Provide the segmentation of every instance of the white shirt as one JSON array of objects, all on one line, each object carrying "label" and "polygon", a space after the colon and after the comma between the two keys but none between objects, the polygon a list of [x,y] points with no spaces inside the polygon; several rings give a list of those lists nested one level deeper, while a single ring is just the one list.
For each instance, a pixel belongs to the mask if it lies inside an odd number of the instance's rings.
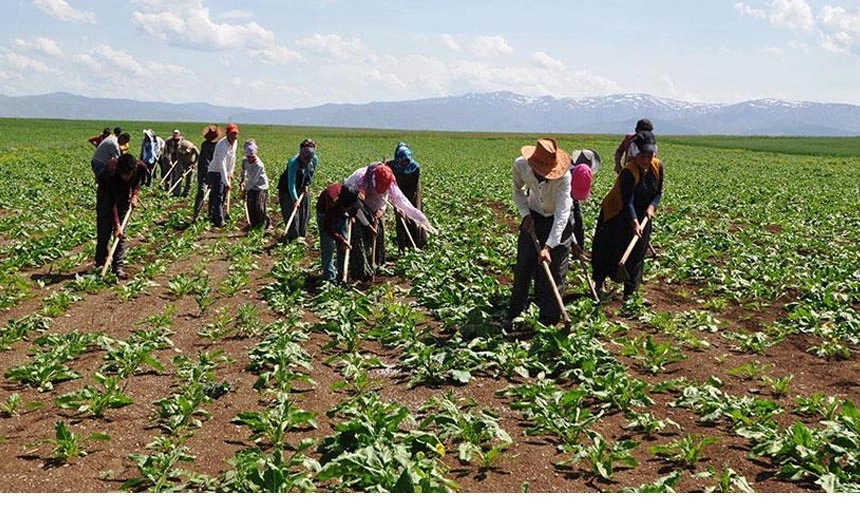
[{"label": "white shirt", "polygon": [[236,145],[238,141],[231,145],[227,137],[225,137],[218,141],[214,150],[212,159],[208,167],[208,172],[216,172],[221,174],[222,183],[228,186],[233,175],[236,159]]},{"label": "white shirt", "polygon": [[572,206],[570,170],[565,170],[563,176],[554,180],[539,181],[523,156],[519,156],[513,163],[513,198],[522,219],[533,211],[545,217],[554,216],[553,226],[546,242],[547,247],[554,248],[561,242],[562,234],[568,222]]}]

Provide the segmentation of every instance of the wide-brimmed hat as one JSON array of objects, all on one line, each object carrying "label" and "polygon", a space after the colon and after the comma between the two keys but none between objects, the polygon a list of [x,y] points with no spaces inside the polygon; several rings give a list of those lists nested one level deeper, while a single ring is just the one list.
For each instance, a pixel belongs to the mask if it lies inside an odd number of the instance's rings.
[{"label": "wide-brimmed hat", "polygon": [[222,138],[223,134],[220,128],[217,124],[211,124],[202,129],[201,135],[207,140],[212,141]]},{"label": "wide-brimmed hat", "polygon": [[526,160],[529,166],[538,174],[544,178],[550,180],[559,179],[569,168],[571,163],[571,159],[570,155],[558,147],[555,139],[551,138],[539,138],[534,146],[522,146],[521,153]]},{"label": "wide-brimmed hat", "polygon": [[581,150],[573,150],[571,153],[572,165],[584,164],[588,165],[591,170],[592,174],[596,174],[601,167],[601,159],[599,155],[596,151],[589,149],[585,149]]}]

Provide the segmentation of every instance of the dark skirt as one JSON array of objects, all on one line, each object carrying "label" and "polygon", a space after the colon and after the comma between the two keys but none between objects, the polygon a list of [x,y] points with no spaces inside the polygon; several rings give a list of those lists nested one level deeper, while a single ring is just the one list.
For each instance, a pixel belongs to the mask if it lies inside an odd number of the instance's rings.
[{"label": "dark skirt", "polygon": [[[356,281],[369,281],[375,272],[373,265],[373,246],[374,236],[370,228],[362,225],[357,221],[352,224],[350,243],[351,247],[349,262],[349,280]],[[386,260],[383,220],[379,219],[375,225],[378,233],[376,237],[376,266],[381,266]]]},{"label": "dark skirt", "polygon": [[250,190],[246,192],[246,202],[248,214],[249,226],[253,228],[258,227],[268,228],[269,220],[267,213],[268,190]]},{"label": "dark skirt", "polygon": [[[603,211],[600,212],[594,234],[591,259],[594,282],[599,285],[607,278],[611,279],[616,282],[622,282],[617,273],[619,263],[634,235],[628,216],[622,212],[604,223]],[[625,264],[628,279],[625,283],[625,294],[630,294],[637,290],[641,282],[645,256],[648,247],[652,227],[650,220],[645,227],[642,237],[638,240]]]},{"label": "dark skirt", "polygon": [[[419,227],[412,221],[407,218],[399,217],[395,208],[396,234],[396,241],[398,249],[413,248],[413,240],[416,247],[422,249],[426,247],[427,243],[427,231]],[[423,211],[420,177],[420,169],[408,174],[396,176],[396,181],[399,188],[416,209]],[[404,222],[407,224],[404,228]]]}]

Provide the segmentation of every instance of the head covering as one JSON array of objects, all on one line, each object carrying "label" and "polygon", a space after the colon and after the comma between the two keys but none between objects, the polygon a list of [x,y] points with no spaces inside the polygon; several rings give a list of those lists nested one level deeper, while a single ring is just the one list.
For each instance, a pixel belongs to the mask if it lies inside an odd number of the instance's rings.
[{"label": "head covering", "polygon": [[387,165],[381,163],[374,166],[375,191],[380,194],[387,192],[394,180],[394,175],[391,170]]},{"label": "head covering", "polygon": [[571,162],[570,155],[558,148],[556,140],[552,138],[539,138],[534,146],[522,146],[521,153],[533,171],[546,179],[551,180],[560,178],[570,166]]},{"label": "head covering", "polygon": [[104,136],[106,136],[110,135],[111,131],[110,128],[104,128],[102,132],[103,137]]},{"label": "head covering", "polygon": [[590,196],[591,189],[592,185],[593,175],[591,168],[586,163],[582,163],[574,166],[572,170],[571,189],[571,196],[574,200],[581,201],[587,200]]},{"label": "head covering", "polygon": [[117,171],[121,173],[133,171],[137,166],[137,161],[133,155],[128,153],[124,153],[117,160]]},{"label": "head covering", "polygon": [[641,131],[634,137],[633,141],[639,153],[648,153],[657,154],[657,144],[656,139],[653,133],[649,131]]},{"label": "head covering", "polygon": [[413,152],[405,142],[399,142],[396,147],[394,153],[394,171],[399,174],[408,174],[413,172],[420,167],[413,159]]},{"label": "head covering", "polygon": [[172,135],[175,137],[181,136],[181,131],[179,129],[175,129]]},{"label": "head covering", "polygon": [[114,135],[119,136],[123,131],[121,127],[117,126],[113,129],[113,131]]},{"label": "head covering", "polygon": [[234,133],[232,132],[238,133],[239,129],[236,123],[229,123],[226,128],[226,133]]},{"label": "head covering", "polygon": [[648,119],[644,118],[637,121],[635,129],[637,133],[641,131],[653,131],[653,123]]},{"label": "head covering", "polygon": [[258,151],[258,147],[254,139],[248,139],[244,144],[244,152],[245,156],[256,156]]},{"label": "head covering", "polygon": [[305,138],[299,145],[300,149],[302,149],[308,147],[315,149],[316,145],[315,141],[309,138]]},{"label": "head covering", "polygon": [[601,166],[601,159],[599,155],[596,151],[589,149],[585,149],[581,150],[572,150],[571,155],[572,165],[586,164],[591,170],[592,174],[596,174],[599,170]]},{"label": "head covering", "polygon": [[202,130],[201,134],[206,140],[210,141],[214,141],[222,136],[222,132],[220,128],[217,124],[210,124]]},{"label": "head covering", "polygon": [[188,153],[194,150],[195,146],[191,141],[187,139],[183,139],[179,144],[178,147],[180,152],[184,153]]}]

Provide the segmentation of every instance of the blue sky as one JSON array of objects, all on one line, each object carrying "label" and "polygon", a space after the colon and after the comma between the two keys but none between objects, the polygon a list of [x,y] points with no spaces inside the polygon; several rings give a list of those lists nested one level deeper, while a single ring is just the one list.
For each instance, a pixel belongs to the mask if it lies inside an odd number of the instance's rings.
[{"label": "blue sky", "polygon": [[659,97],[696,102],[730,103],[759,98],[860,104],[860,0],[793,0],[703,1],[651,0],[647,2],[601,0],[561,1],[459,0],[396,1],[392,0],[112,0],[9,0],[0,21],[0,94],[15,96],[64,91],[80,95],[180,103],[197,102],[265,109],[306,107],[328,103],[360,103],[405,100],[503,90],[531,96],[586,97],[618,93],[648,93]]}]

